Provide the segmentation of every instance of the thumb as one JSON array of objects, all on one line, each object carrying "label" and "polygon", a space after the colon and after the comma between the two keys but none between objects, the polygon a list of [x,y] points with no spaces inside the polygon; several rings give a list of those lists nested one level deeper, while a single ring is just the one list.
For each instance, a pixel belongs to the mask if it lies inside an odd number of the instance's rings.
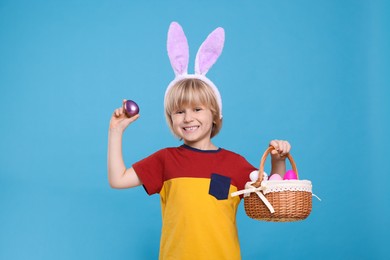
[{"label": "thumb", "polygon": [[140,116],[138,113],[137,115],[130,117],[125,116],[123,120],[123,124],[124,122],[127,126],[129,125],[138,119]]}]

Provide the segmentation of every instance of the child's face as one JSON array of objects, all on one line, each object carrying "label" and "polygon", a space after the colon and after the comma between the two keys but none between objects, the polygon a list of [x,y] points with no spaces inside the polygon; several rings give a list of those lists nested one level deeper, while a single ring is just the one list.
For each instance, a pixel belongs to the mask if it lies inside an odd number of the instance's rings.
[{"label": "child's face", "polygon": [[206,107],[202,105],[189,105],[174,111],[171,117],[172,121],[173,129],[176,135],[183,139],[185,144],[189,145],[193,147],[207,147],[210,143],[210,137],[213,124],[213,118],[211,110]]}]

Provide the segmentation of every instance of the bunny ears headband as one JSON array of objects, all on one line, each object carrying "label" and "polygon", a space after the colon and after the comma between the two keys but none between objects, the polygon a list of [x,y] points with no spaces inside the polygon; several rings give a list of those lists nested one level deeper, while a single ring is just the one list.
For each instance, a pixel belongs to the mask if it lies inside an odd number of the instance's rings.
[{"label": "bunny ears headband", "polygon": [[211,87],[215,94],[220,110],[220,118],[222,118],[222,101],[221,96],[217,88],[211,80],[206,77],[206,74],[217,60],[221,54],[223,49],[225,36],[223,28],[219,27],[209,34],[198,50],[195,61],[195,74],[188,74],[189,49],[187,39],[181,26],[176,22],[171,22],[168,33],[167,46],[168,55],[175,74],[175,78],[168,86],[165,93],[165,99],[169,90],[173,85],[181,80],[191,78],[200,79]]}]

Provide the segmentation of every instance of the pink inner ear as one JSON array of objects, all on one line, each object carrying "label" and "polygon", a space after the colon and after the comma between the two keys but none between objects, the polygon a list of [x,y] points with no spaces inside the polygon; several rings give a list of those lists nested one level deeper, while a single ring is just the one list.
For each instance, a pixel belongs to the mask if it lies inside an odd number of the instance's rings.
[{"label": "pink inner ear", "polygon": [[196,57],[195,64],[195,73],[205,75],[208,71],[214,64],[221,54],[223,49],[225,36],[224,29],[219,27],[212,32],[202,44],[199,49]]},{"label": "pink inner ear", "polygon": [[176,75],[186,74],[187,73],[189,57],[189,51],[187,39],[181,26],[177,22],[172,22],[169,28],[168,34],[167,45],[167,49],[169,58],[173,69]]}]

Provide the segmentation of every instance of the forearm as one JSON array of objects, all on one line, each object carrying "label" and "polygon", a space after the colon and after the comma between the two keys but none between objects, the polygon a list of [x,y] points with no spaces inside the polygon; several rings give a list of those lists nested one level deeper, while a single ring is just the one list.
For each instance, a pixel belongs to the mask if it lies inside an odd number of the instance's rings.
[{"label": "forearm", "polygon": [[285,160],[280,160],[274,159],[276,160],[272,160],[271,165],[271,175],[276,173],[282,176],[283,177],[286,171],[286,164]]},{"label": "forearm", "polygon": [[123,133],[119,131],[111,130],[110,130],[108,134],[109,135],[108,140],[108,179],[111,186],[114,186],[123,176],[126,170],[126,168],[125,164],[123,160],[122,149],[122,139]]}]

